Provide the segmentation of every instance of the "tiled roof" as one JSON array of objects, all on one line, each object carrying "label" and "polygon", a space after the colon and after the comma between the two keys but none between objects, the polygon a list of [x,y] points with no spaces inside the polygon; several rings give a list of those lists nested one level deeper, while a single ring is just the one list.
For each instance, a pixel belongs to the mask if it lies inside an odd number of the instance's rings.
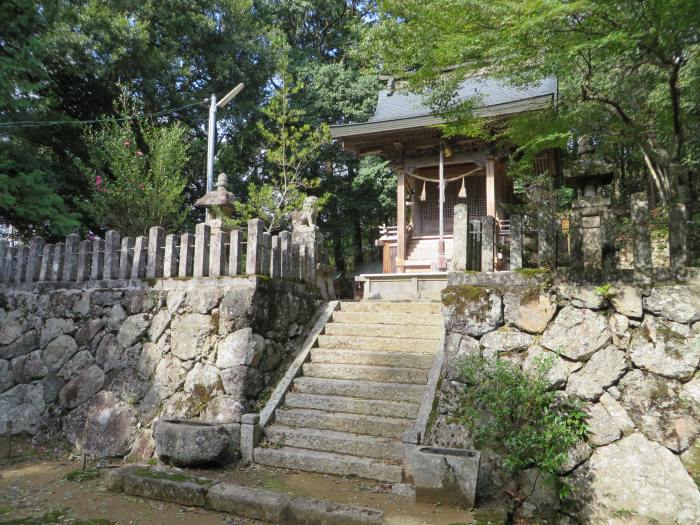
[{"label": "tiled roof", "polygon": [[[468,78],[462,83],[458,91],[458,96],[461,100],[476,99],[476,115],[493,116],[510,114],[542,108],[557,97],[557,78],[548,77],[537,83],[526,86],[514,86],[501,80],[481,76]],[[366,123],[349,124],[331,127],[332,136],[341,137],[360,133],[375,132],[419,126],[432,125],[442,122],[440,118],[432,114],[432,110],[425,104],[422,95],[397,91],[390,92],[383,90],[379,94],[374,116]]]}]

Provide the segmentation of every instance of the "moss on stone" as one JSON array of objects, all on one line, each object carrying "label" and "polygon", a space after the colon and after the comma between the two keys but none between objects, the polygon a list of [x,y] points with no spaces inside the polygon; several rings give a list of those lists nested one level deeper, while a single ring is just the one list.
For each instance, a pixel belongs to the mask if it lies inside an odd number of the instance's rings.
[{"label": "moss on stone", "polygon": [[522,268],[514,271],[519,275],[527,278],[538,277],[542,276],[551,272],[551,270],[544,268]]},{"label": "moss on stone", "polygon": [[201,486],[209,486],[215,483],[215,481],[206,479],[189,477],[183,474],[169,472],[142,467],[135,470],[135,474],[142,477],[166,480],[176,482],[191,482]]},{"label": "moss on stone", "polygon": [[453,307],[460,313],[464,313],[466,304],[472,302],[481,301],[488,298],[489,292],[486,288],[477,286],[467,285],[450,285],[443,290],[441,296],[443,305],[448,308]]}]

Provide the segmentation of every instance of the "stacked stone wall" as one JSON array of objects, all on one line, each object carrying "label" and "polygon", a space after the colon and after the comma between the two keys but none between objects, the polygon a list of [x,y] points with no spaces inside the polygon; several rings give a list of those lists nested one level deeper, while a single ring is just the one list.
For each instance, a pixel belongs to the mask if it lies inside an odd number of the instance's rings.
[{"label": "stacked stone wall", "polygon": [[[547,285],[531,282],[492,288],[462,285],[449,286],[443,293],[444,314],[446,331],[445,359],[437,412],[426,439],[427,444],[461,448],[474,446],[468,432],[451,417],[465,387],[460,380],[459,359],[473,353],[515,361],[526,371],[531,370],[539,357],[549,357],[554,363],[548,374],[552,388],[580,397],[589,416],[589,437],[570,453],[568,462],[559,474],[577,489],[571,499],[560,508],[559,519],[585,523],[700,523],[700,511],[700,405],[700,284],[694,283],[643,286],[621,283],[584,285],[561,282]],[[504,480],[497,456],[485,450],[479,482],[480,498],[500,497]],[[533,513],[558,510],[555,494],[543,485],[535,488],[530,509]]]},{"label": "stacked stone wall", "polygon": [[252,409],[266,387],[271,385],[281,364],[300,344],[306,325],[321,302],[316,289],[303,284],[260,277],[223,277],[216,279],[159,280],[149,285],[97,288],[87,282],[84,289],[3,290],[0,294],[0,421],[12,421],[12,433],[43,437],[64,436],[81,450],[93,456],[124,456],[130,453],[133,459],[145,459],[152,453],[151,427],[155,418],[181,418],[237,425],[242,413]]}]

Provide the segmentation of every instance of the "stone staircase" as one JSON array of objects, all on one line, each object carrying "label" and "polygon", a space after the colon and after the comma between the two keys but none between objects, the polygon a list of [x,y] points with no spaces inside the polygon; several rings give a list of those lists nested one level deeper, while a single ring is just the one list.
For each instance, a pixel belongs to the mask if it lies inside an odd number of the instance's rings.
[{"label": "stone staircase", "polygon": [[[439,248],[439,236],[422,236],[410,239],[407,248],[406,262],[407,271],[435,271],[434,267],[437,263]],[[445,245],[445,255],[448,262],[452,260],[453,250],[453,237],[450,235],[444,237]]]},{"label": "stone staircase", "polygon": [[402,434],[414,425],[433,359],[443,332],[440,304],[431,302],[342,302],[318,337],[317,344],[310,352],[310,360],[303,365],[302,374],[295,379],[281,407],[275,412],[273,421],[263,429],[263,442],[254,452],[254,462],[268,466],[338,475],[347,475],[392,482],[401,482],[403,473],[403,455]]}]

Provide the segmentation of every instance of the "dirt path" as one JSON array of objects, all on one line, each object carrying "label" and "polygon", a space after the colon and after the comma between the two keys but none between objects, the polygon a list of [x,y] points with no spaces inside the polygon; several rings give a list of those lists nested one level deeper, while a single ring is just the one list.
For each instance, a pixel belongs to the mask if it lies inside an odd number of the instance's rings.
[{"label": "dirt path", "polygon": [[[12,461],[0,460],[0,523],[21,518],[45,516],[46,512],[64,510],[64,517],[54,522],[69,523],[73,520],[107,520],[121,525],[194,523],[204,525],[236,524],[245,525],[257,523],[226,514],[112,493],[106,490],[101,479],[92,479],[79,482],[66,480],[66,475],[81,468],[81,460],[62,449],[51,450],[26,443],[15,444],[15,456]],[[377,485],[366,480],[346,479],[317,474],[262,468],[255,466],[251,468],[189,471],[190,475],[197,475],[299,495],[380,509],[385,512],[387,525],[456,525],[476,523],[471,513],[460,509],[415,503],[412,497],[393,493],[390,486]]]}]

